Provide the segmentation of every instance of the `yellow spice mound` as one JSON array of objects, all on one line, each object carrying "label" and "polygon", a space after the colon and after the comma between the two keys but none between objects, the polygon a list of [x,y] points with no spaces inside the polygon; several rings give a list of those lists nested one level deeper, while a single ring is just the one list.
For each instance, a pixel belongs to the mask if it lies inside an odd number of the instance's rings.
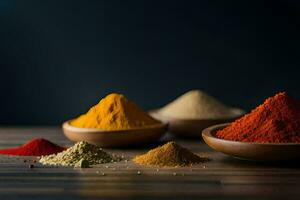
[{"label": "yellow spice mound", "polygon": [[174,167],[187,166],[198,163],[206,161],[208,161],[208,158],[200,157],[187,149],[180,146],[174,142],[168,142],[168,143],[162,146],[160,146],[150,151],[143,155],[137,156],[133,159],[134,162],[138,164],[144,165],[148,165],[164,167]]},{"label": "yellow spice mound", "polygon": [[103,99],[96,105],[91,108],[87,113],[82,115],[76,119],[75,119],[70,122],[73,126],[77,127],[88,128],[94,128],[106,130],[115,130],[130,129],[139,128],[153,125],[161,123],[154,119],[146,113],[140,109],[137,105],[130,101],[124,96],[120,94],[112,93],[107,96]]}]

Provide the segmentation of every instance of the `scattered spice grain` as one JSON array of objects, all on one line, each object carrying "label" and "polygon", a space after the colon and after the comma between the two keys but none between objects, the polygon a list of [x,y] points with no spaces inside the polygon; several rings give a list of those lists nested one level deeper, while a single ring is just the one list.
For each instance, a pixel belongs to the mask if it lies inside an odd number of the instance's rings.
[{"label": "scattered spice grain", "polygon": [[90,167],[89,163],[86,159],[82,158],[82,159],[78,161],[78,162],[74,164],[74,168],[89,168]]}]

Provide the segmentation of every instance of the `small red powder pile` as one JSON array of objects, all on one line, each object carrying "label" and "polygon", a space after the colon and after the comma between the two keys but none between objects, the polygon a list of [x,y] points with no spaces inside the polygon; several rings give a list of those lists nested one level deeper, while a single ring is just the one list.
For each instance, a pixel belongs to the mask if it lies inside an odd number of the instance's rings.
[{"label": "small red powder pile", "polygon": [[228,140],[248,142],[267,143],[300,143],[300,101],[295,99],[291,97],[285,92],[281,92],[273,97],[266,99],[264,103],[253,110],[248,114],[237,120],[233,122],[227,127],[217,132],[216,137]]},{"label": "small red powder pile", "polygon": [[65,150],[67,148],[61,147],[45,139],[41,138],[37,138],[37,139],[30,140],[30,141],[19,147],[13,148],[4,149],[0,149],[0,154],[12,155],[21,156],[37,156],[48,155],[60,152]]}]

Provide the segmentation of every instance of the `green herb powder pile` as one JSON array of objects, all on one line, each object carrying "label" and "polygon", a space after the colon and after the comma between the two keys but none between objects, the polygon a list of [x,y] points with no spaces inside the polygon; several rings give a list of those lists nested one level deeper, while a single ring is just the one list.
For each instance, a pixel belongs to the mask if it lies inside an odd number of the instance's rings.
[{"label": "green herb powder pile", "polygon": [[120,161],[120,158],[117,157],[109,154],[102,150],[102,148],[84,141],[82,141],[77,143],[73,146],[64,151],[57,154],[53,154],[46,156],[42,156],[39,162],[45,165],[66,166],[71,166],[85,168],[89,167],[91,165],[101,164],[105,163],[114,162]]}]

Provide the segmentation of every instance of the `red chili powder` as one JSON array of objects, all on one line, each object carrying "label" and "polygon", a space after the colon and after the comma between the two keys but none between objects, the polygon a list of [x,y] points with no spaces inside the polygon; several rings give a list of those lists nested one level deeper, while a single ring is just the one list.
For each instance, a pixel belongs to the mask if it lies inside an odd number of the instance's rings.
[{"label": "red chili powder", "polygon": [[282,92],[277,94],[273,97],[266,99],[264,103],[253,110],[248,114],[233,122],[228,126],[222,130],[221,130],[216,133],[216,137],[228,140],[248,142],[267,143],[300,143],[300,101],[290,97],[286,92]]},{"label": "red chili powder", "polygon": [[30,141],[19,147],[13,148],[4,149],[0,149],[0,154],[14,155],[19,156],[37,156],[48,155],[60,152],[65,150],[67,148],[61,147],[45,139],[41,138],[37,138],[37,139],[30,140]]}]

